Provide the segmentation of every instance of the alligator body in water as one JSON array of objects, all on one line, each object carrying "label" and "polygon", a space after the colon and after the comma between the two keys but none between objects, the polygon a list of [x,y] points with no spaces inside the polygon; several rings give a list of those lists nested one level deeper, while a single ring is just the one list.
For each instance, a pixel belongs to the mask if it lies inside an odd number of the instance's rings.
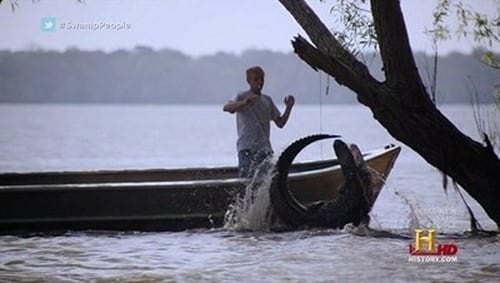
[{"label": "alligator body in water", "polygon": [[284,150],[276,165],[276,173],[273,178],[270,188],[270,197],[274,210],[281,220],[291,228],[312,227],[335,228],[343,228],[346,224],[351,223],[357,226],[362,222],[369,220],[369,214],[375,198],[371,189],[372,175],[368,169],[357,146],[353,145],[349,146],[341,140],[334,140],[334,150],[338,158],[344,177],[344,182],[339,188],[339,197],[333,200],[323,200],[308,204],[303,204],[296,200],[289,188],[287,180],[290,166],[300,151],[313,142],[325,139],[337,138],[338,136],[320,134],[309,136],[296,141]]}]

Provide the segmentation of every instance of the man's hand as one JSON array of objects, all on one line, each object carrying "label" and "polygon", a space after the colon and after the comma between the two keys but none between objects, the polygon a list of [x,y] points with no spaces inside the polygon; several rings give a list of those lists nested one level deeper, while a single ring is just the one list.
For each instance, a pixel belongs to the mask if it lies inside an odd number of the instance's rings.
[{"label": "man's hand", "polygon": [[290,108],[294,105],[295,101],[295,100],[294,96],[290,95],[284,98],[284,102],[286,106],[286,107]]},{"label": "man's hand", "polygon": [[256,94],[251,94],[247,95],[243,100],[233,101],[231,100],[226,103],[223,107],[223,111],[229,112],[229,113],[233,114],[241,109],[247,105],[251,104],[260,96]]},{"label": "man's hand", "polygon": [[286,108],[283,114],[275,119],[274,121],[279,128],[283,128],[287,122],[291,112],[293,106],[295,102],[295,100],[294,96],[290,95],[284,98],[284,102],[286,106]]},{"label": "man's hand", "polygon": [[251,94],[245,97],[244,100],[244,104],[247,105],[253,103],[258,97],[259,96],[253,93],[251,93]]}]

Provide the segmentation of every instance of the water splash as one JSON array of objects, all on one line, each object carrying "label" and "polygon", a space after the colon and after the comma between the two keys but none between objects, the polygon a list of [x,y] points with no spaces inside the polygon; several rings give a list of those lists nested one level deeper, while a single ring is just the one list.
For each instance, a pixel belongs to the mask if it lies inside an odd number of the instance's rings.
[{"label": "water splash", "polygon": [[[426,215],[422,213],[419,213],[421,210],[418,203],[412,201],[403,194],[396,189],[396,187],[390,185],[385,176],[380,173],[372,167],[368,166],[368,168],[371,174],[373,179],[373,183],[379,182],[383,184],[379,192],[375,192],[378,194],[381,193],[382,188],[387,187],[391,188],[394,194],[404,205],[408,210],[406,218],[406,228],[408,231],[412,231],[416,228],[422,227],[422,221],[429,223],[432,227],[434,225],[433,221]],[[384,229],[374,213],[370,213],[370,226],[375,229],[380,230]]]},{"label": "water splash", "polygon": [[240,231],[270,231],[273,223],[277,217],[276,217],[271,204],[269,193],[269,188],[272,182],[272,179],[276,171],[274,171],[276,160],[271,158],[265,160],[247,186],[246,185],[245,191],[242,195],[238,195],[233,203],[229,207],[224,216],[224,228],[229,230]]},{"label": "water splash", "polygon": [[[462,223],[457,221],[465,216],[465,211],[462,207],[457,198],[454,198],[448,195],[442,202],[436,202],[433,197],[422,200],[418,194],[408,192],[386,182],[385,185],[385,193],[392,193],[396,198],[389,201],[391,204],[389,209],[386,204],[381,204],[386,213],[399,214],[402,218],[397,221],[398,225],[390,225],[390,227],[383,227],[382,223],[384,219],[380,221],[373,216],[370,224],[371,228],[380,229],[395,229],[399,230],[403,229],[409,233],[413,233],[414,229],[421,228],[435,228],[444,233],[460,232],[464,230]],[[434,202],[434,205],[427,205],[431,202]],[[370,216],[374,215],[371,212]]]}]

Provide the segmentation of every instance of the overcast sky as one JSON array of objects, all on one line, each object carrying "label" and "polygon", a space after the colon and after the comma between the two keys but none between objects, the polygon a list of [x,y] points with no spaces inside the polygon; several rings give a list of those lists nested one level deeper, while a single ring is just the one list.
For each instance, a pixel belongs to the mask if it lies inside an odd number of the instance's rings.
[{"label": "overcast sky", "polygon": [[[306,35],[289,14],[277,0],[144,0],[140,1],[124,0],[85,0],[85,4],[79,4],[71,0],[43,0],[39,1],[25,0],[18,0],[19,6],[13,13],[10,6],[11,0],[4,0],[0,7],[0,22],[2,39],[0,43],[0,49],[18,50],[32,48],[38,46],[48,49],[64,50],[70,47],[93,50],[98,49],[109,51],[120,49],[130,49],[138,45],[150,46],[155,49],[170,48],[179,50],[187,54],[196,56],[212,54],[219,51],[238,53],[250,48],[267,49],[286,52],[291,51],[290,39],[297,34]],[[430,26],[435,0],[401,0],[412,46],[415,51],[432,51],[430,40],[424,33],[425,28]],[[308,2],[320,17],[330,28],[334,28],[334,21],[329,12],[332,1],[309,0]],[[440,52],[445,53],[455,50],[468,53],[474,46],[470,40],[454,40],[439,44]],[[468,0],[469,5],[482,12],[487,13],[498,10],[499,1],[493,0]],[[79,23],[91,23],[97,26],[104,24],[124,29],[71,30],[61,27],[61,23],[71,27]],[[56,22],[55,31],[44,31],[41,26],[52,19]],[[500,48],[498,44],[492,48],[499,53]],[[52,30],[48,25],[45,29]]]}]

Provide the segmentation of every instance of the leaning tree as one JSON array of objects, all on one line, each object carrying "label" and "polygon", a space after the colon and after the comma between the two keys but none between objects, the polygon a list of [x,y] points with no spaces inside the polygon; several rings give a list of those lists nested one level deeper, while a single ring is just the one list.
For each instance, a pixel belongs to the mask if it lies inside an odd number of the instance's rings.
[{"label": "leaning tree", "polygon": [[484,144],[474,140],[463,133],[440,112],[432,102],[418,71],[409,41],[404,19],[400,5],[400,0],[371,0],[370,4],[375,34],[383,64],[384,81],[377,80],[370,73],[366,65],[356,58],[322,22],[304,0],[279,0],[306,32],[312,43],[300,36],[293,39],[292,44],[297,55],[315,70],[321,70],[333,77],[338,83],[347,87],[355,93],[359,102],[370,109],[375,119],[395,138],[408,146],[424,158],[427,162],[450,177],[468,192],[484,209],[490,218],[500,227],[500,162],[486,134],[484,134]]}]

